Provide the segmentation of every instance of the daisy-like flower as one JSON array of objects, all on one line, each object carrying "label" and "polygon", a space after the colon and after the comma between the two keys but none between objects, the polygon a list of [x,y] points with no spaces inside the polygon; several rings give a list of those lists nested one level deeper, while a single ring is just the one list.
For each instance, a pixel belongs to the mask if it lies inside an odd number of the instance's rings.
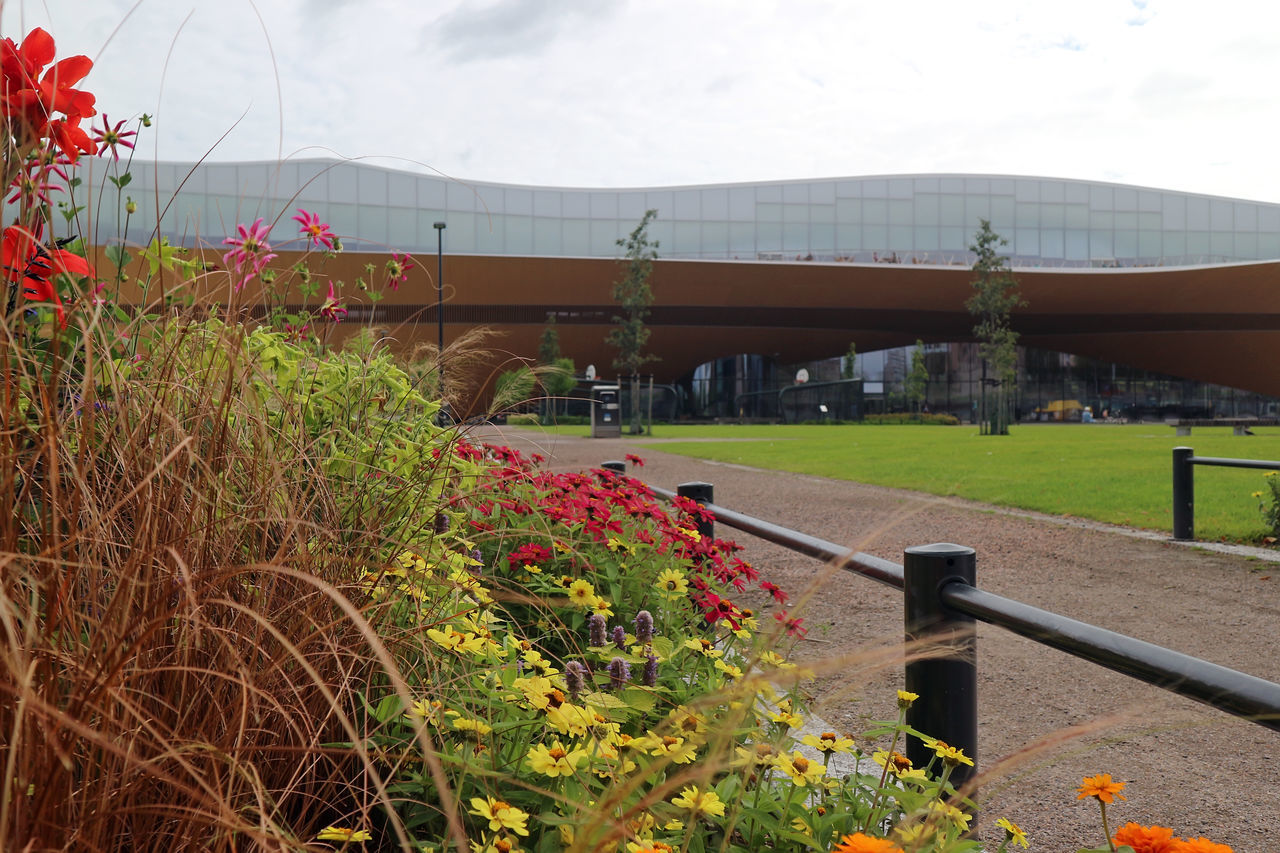
[{"label": "daisy-like flower", "polygon": [[672,800],[673,805],[687,810],[695,817],[704,815],[725,816],[725,805],[714,791],[700,791],[697,786],[689,786],[682,789],[681,794]]},{"label": "daisy-like flower", "polygon": [[298,208],[298,214],[290,218],[300,223],[300,235],[308,240],[314,247],[323,247],[331,251],[334,249],[334,234],[327,223],[321,223],[318,214]]},{"label": "daisy-like flower", "polygon": [[714,667],[723,673],[729,678],[735,680],[740,680],[743,676],[743,672],[740,667],[733,664],[726,663],[722,660],[718,659],[714,661]]},{"label": "daisy-like flower", "polygon": [[902,853],[901,849],[888,840],[875,838],[860,832],[843,836],[837,846],[833,848],[832,853]]},{"label": "daisy-like flower", "polygon": [[687,594],[688,588],[688,581],[684,574],[677,570],[668,568],[662,571],[656,579],[655,585],[662,594],[668,598],[678,598]]},{"label": "daisy-like flower", "polygon": [[1136,853],[1179,853],[1183,849],[1181,840],[1173,837],[1172,829],[1160,826],[1144,826],[1130,821],[1119,829],[1112,838],[1113,844],[1130,846]]},{"label": "daisy-like flower", "polygon": [[684,738],[671,736],[664,736],[654,740],[648,754],[658,757],[665,757],[677,764],[684,764],[692,762],[696,756],[697,750],[697,744]]},{"label": "daisy-like flower", "polygon": [[583,579],[577,579],[570,584],[567,591],[570,602],[576,606],[585,608],[589,608],[597,597],[594,588],[591,583]]},{"label": "daisy-like flower", "polygon": [[905,756],[895,751],[891,753],[884,750],[880,750],[873,753],[872,757],[875,762],[882,767],[887,767],[892,773],[899,774],[912,770],[912,762]]},{"label": "daisy-like flower", "polygon": [[267,263],[277,257],[272,251],[267,239],[270,229],[259,216],[250,227],[240,223],[237,227],[239,236],[225,239],[222,244],[233,247],[223,257],[223,261],[235,274],[235,288],[237,292],[261,272]]},{"label": "daisy-like flower", "polygon": [[700,638],[692,638],[683,642],[683,647],[693,651],[707,658],[718,658],[723,656],[723,651],[716,648],[712,642],[708,640]]},{"label": "daisy-like flower", "polygon": [[1205,837],[1201,837],[1196,839],[1187,838],[1180,844],[1179,853],[1233,853],[1232,848],[1227,845],[1214,842]]},{"label": "daisy-like flower", "polygon": [[408,254],[394,253],[385,265],[387,276],[386,286],[397,292],[399,285],[407,280],[407,272],[414,267],[412,260]]},{"label": "daisy-like flower", "polygon": [[974,761],[969,757],[965,755],[962,749],[951,746],[940,740],[925,737],[923,740],[926,746],[934,752],[937,757],[941,758],[946,766],[953,767],[963,764],[974,767]]},{"label": "daisy-like flower", "polygon": [[372,835],[369,831],[333,826],[328,826],[315,836],[317,841],[334,841],[344,843],[362,843],[372,840]]},{"label": "daisy-like flower", "polygon": [[1105,773],[1090,777],[1084,777],[1081,784],[1078,788],[1078,800],[1090,797],[1094,797],[1104,804],[1111,804],[1117,796],[1121,801],[1127,798],[1119,792],[1125,787],[1125,782],[1113,782],[1110,775]]},{"label": "daisy-like flower", "polygon": [[412,720],[421,720],[430,725],[439,725],[442,703],[438,700],[421,700],[414,702],[405,715]]},{"label": "daisy-like flower", "polygon": [[529,816],[526,812],[503,801],[492,797],[475,797],[470,800],[471,806],[469,813],[488,821],[488,829],[493,830],[506,829],[519,835],[528,836],[529,832],[526,825]]},{"label": "daisy-like flower", "polygon": [[136,135],[136,131],[120,131],[126,122],[122,119],[113,126],[109,121],[108,115],[102,113],[103,125],[102,129],[93,128],[95,135],[93,140],[98,146],[97,154],[102,157],[109,149],[114,159],[118,162],[119,158],[119,147],[133,149],[135,144],[127,139]]},{"label": "daisy-like flower", "polygon": [[1025,849],[1029,847],[1029,844],[1025,832],[1014,823],[1003,817],[995,821],[996,825],[1006,831],[1006,841],[1015,845],[1019,845]]},{"label": "daisy-like flower", "polygon": [[928,803],[928,808],[931,814],[961,830],[966,830],[972,819],[971,815],[952,805],[935,800]]},{"label": "daisy-like flower", "polygon": [[542,744],[535,745],[527,752],[527,759],[532,770],[552,778],[572,775],[588,756],[584,749],[566,749],[558,739],[549,746]]},{"label": "daisy-like flower", "polygon": [[767,717],[772,722],[781,724],[791,728],[798,728],[803,725],[803,721],[801,717],[793,712],[790,699],[783,699],[778,702],[776,709],[767,711]]},{"label": "daisy-like flower", "polygon": [[832,732],[825,732],[818,736],[809,734],[802,737],[801,743],[814,748],[825,754],[838,752],[848,754],[852,754],[855,742],[852,738],[846,736],[842,737]]},{"label": "daisy-like flower", "polygon": [[796,750],[790,756],[784,753],[779,755],[775,762],[775,766],[791,777],[794,784],[799,787],[815,787],[820,786],[825,775],[825,769],[822,764],[816,761],[812,761]]},{"label": "daisy-like flower", "polygon": [[463,717],[457,711],[449,711],[445,713],[452,718],[450,724],[453,729],[465,733],[472,733],[478,738],[492,733],[492,727],[481,719]]},{"label": "daisy-like flower", "polygon": [[903,690],[897,690],[897,700],[898,708],[902,710],[910,709],[915,700],[919,698],[918,694]]}]

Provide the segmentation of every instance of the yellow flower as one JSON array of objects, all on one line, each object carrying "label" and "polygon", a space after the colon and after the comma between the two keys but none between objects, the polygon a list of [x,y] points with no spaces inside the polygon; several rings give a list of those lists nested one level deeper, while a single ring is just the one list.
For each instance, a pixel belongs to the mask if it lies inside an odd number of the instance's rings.
[{"label": "yellow flower", "polygon": [[610,537],[606,544],[609,550],[616,552],[620,551],[629,555],[634,555],[636,550],[634,545],[616,537]]},{"label": "yellow flower", "polygon": [[662,571],[656,579],[655,585],[662,594],[669,598],[677,598],[687,594],[688,582],[684,574],[677,570],[668,568]]},{"label": "yellow flower", "polygon": [[678,764],[691,763],[696,756],[697,744],[684,738],[669,736],[664,736],[660,738],[656,738],[650,751],[651,756],[664,756],[668,758],[674,763]]},{"label": "yellow flower", "polygon": [[714,791],[700,791],[696,785],[683,788],[679,796],[672,800],[673,805],[688,810],[695,817],[704,815],[725,816],[725,805]]},{"label": "yellow flower", "polygon": [[370,831],[345,828],[336,826],[329,826],[324,829],[316,836],[316,840],[323,841],[336,841],[346,843],[363,843],[372,839]]},{"label": "yellow flower", "polygon": [[754,768],[773,765],[777,756],[776,748],[766,743],[757,743],[750,747],[739,746],[735,748],[736,757],[731,763],[731,767],[747,767]]},{"label": "yellow flower", "polygon": [[894,828],[894,833],[900,841],[918,845],[933,836],[936,832],[936,827],[930,823],[916,823],[908,825],[900,825]]},{"label": "yellow flower", "polygon": [[488,821],[488,828],[492,830],[507,829],[519,835],[528,836],[529,832],[525,825],[529,815],[523,811],[501,800],[491,797],[480,798],[476,797],[470,800],[471,806],[470,813]]},{"label": "yellow flower", "polygon": [[589,607],[596,600],[597,596],[591,583],[583,579],[579,579],[572,582],[569,586],[567,591],[571,604],[585,608]]},{"label": "yellow flower", "polygon": [[683,647],[709,658],[718,658],[723,656],[722,650],[716,648],[712,642],[701,638],[692,638],[683,642]]},{"label": "yellow flower", "polygon": [[1252,493],[1252,497],[1255,498],[1261,498],[1264,492],[1260,491],[1255,491],[1253,492]]},{"label": "yellow flower", "polygon": [[559,674],[559,670],[555,668],[552,664],[535,649],[529,649],[523,653],[522,659],[525,664],[534,670],[540,675],[548,678]]},{"label": "yellow flower", "polygon": [[705,717],[682,704],[669,711],[666,723],[679,735],[687,738],[696,735],[703,735],[707,730],[707,725]]},{"label": "yellow flower", "polygon": [[449,711],[445,713],[452,718],[450,722],[452,728],[461,732],[473,732],[477,736],[484,736],[490,734],[492,730],[491,726],[481,720],[472,718],[467,718],[455,711]]},{"label": "yellow flower", "polygon": [[783,724],[791,728],[800,728],[803,724],[803,719],[794,713],[793,713],[790,699],[784,699],[778,702],[776,710],[767,711],[767,715],[770,721]]},{"label": "yellow flower", "polygon": [[881,750],[875,752],[872,757],[875,762],[882,767],[888,766],[888,769],[895,774],[900,774],[912,769],[912,763],[908,758],[895,751],[891,754],[887,751]]},{"label": "yellow flower", "polygon": [[607,599],[597,596],[589,604],[590,609],[595,613],[606,618],[613,615],[611,604]]},{"label": "yellow flower", "polygon": [[854,749],[854,740],[849,737],[841,737],[831,732],[825,732],[818,736],[810,734],[802,737],[801,742],[824,753],[838,752],[847,754],[851,754]]},{"label": "yellow flower", "polygon": [[905,710],[910,708],[914,702],[919,698],[918,694],[902,690],[897,690],[897,702],[899,709]]},{"label": "yellow flower", "polygon": [[420,719],[430,725],[439,725],[442,703],[436,700],[415,701],[405,715],[411,719]]},{"label": "yellow flower", "polygon": [[1013,844],[1028,848],[1029,844],[1025,832],[1012,822],[1005,818],[999,818],[995,822],[998,827],[1003,828],[1006,832],[1006,840]]},{"label": "yellow flower", "polygon": [[962,763],[974,767],[974,761],[964,754],[963,750],[949,745],[942,741],[932,738],[926,737],[922,739],[925,745],[934,752],[937,757],[942,758],[945,765],[954,767]]},{"label": "yellow flower", "polygon": [[527,757],[532,770],[553,778],[572,775],[580,764],[589,756],[584,749],[567,750],[557,739],[550,747],[544,744],[537,744],[528,751]]},{"label": "yellow flower", "polygon": [[929,802],[929,811],[934,815],[953,824],[957,829],[966,830],[971,819],[971,815],[954,806],[934,800]]},{"label": "yellow flower", "polygon": [[560,734],[578,737],[585,737],[587,733],[587,728],[595,723],[596,711],[588,707],[583,707],[566,702],[555,707],[548,707],[546,711],[548,723],[554,727]]},{"label": "yellow flower", "polygon": [[501,835],[496,835],[493,840],[486,844],[479,843],[474,841],[470,843],[472,853],[523,853],[516,842],[511,839]]},{"label": "yellow flower", "polygon": [[723,673],[729,678],[737,680],[743,678],[743,673],[740,667],[732,664],[727,664],[722,660],[717,659],[714,663],[715,668]]},{"label": "yellow flower", "polygon": [[1110,804],[1117,797],[1123,801],[1127,798],[1119,792],[1125,787],[1125,782],[1113,782],[1110,774],[1100,774],[1090,777],[1083,777],[1082,784],[1078,788],[1078,799],[1084,799],[1091,796],[1097,798],[1101,803]]},{"label": "yellow flower", "polygon": [[812,837],[812,830],[804,820],[798,817],[791,820],[791,827],[796,831],[807,836]]},{"label": "yellow flower", "polygon": [[825,769],[821,763],[809,759],[796,750],[790,756],[784,753],[778,756],[775,762],[776,766],[791,777],[794,784],[799,787],[819,786],[825,776]]},{"label": "yellow flower", "polygon": [[420,571],[425,570],[427,565],[424,557],[412,551],[404,551],[396,557],[395,561],[400,568],[404,570],[414,569]]},{"label": "yellow flower", "polygon": [[427,634],[430,639],[447,649],[460,652],[466,652],[479,657],[485,656],[489,641],[485,638],[477,636],[473,633],[463,633],[449,626],[447,632],[432,628],[427,629]]}]

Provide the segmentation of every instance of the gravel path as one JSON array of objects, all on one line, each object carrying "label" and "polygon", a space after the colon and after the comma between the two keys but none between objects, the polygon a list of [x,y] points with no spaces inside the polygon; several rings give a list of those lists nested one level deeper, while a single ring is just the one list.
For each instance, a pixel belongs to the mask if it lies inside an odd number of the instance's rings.
[{"label": "gravel path", "polygon": [[[661,453],[661,440],[583,439],[507,429],[499,438],[514,447],[547,455],[553,470],[581,470],[635,452],[647,465],[630,473],[665,489],[694,479],[714,483],[716,503],[900,563],[904,547],[942,541],[961,543],[977,550],[979,585],[984,589],[1274,681],[1280,681],[1276,631],[1280,624],[1280,576],[1280,566],[1253,558],[1210,552],[906,491],[702,461]],[[992,627],[979,625],[979,764],[988,772],[1007,759],[1018,762],[983,787],[985,838],[997,839],[993,818],[1006,815],[1028,832],[1033,850],[1067,853],[1102,842],[1096,803],[1074,800],[1080,777],[1105,772],[1127,783],[1128,800],[1108,809],[1113,828],[1128,820],[1172,826],[1177,834],[1208,837],[1243,853],[1280,852],[1280,735]],[[901,641],[902,593],[877,583],[828,569],[815,561],[723,526],[717,534],[746,546],[745,558],[794,596],[811,590],[802,614],[811,630],[795,654],[815,660],[849,659],[841,674],[820,678],[816,688],[820,714],[838,728],[859,731],[866,720],[892,718],[892,692],[901,685],[901,666],[869,666],[867,650]]]}]

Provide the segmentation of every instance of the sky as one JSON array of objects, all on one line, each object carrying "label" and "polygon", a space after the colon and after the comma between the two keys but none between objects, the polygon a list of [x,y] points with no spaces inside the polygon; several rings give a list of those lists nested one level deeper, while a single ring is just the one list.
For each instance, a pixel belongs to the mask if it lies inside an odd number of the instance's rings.
[{"label": "sky", "polygon": [[139,156],[172,160],[249,160],[333,156],[438,173],[459,179],[563,187],[641,187],[913,173],[983,173],[1075,178],[1280,202],[1280,4],[1272,0],[977,0],[785,0],[138,0],[3,0],[0,31],[17,41],[35,25],[50,30],[62,56],[86,53],[96,65],[84,84],[113,123],[149,114],[156,120],[138,141]]}]

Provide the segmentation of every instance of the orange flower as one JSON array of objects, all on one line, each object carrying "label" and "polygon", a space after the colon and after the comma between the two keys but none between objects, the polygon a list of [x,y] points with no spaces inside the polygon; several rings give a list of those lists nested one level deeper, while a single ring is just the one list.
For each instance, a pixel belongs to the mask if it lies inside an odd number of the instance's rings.
[{"label": "orange flower", "polygon": [[1187,839],[1181,843],[1177,849],[1179,853],[1233,853],[1232,848],[1227,845],[1216,843],[1204,837],[1196,839]]},{"label": "orange flower", "polygon": [[1176,853],[1183,849],[1181,840],[1174,838],[1171,829],[1158,826],[1145,827],[1131,821],[1117,831],[1112,840],[1117,845],[1128,845],[1137,853]]},{"label": "orange flower", "polygon": [[1083,783],[1078,789],[1078,800],[1092,796],[1097,798],[1101,803],[1109,804],[1113,802],[1115,797],[1125,801],[1125,796],[1119,793],[1125,786],[1125,782],[1113,782],[1110,774],[1099,774],[1095,776],[1083,778]]},{"label": "orange flower", "polygon": [[832,853],[904,853],[901,849],[888,840],[869,837],[860,832],[852,835],[845,835],[837,846],[833,849]]}]

